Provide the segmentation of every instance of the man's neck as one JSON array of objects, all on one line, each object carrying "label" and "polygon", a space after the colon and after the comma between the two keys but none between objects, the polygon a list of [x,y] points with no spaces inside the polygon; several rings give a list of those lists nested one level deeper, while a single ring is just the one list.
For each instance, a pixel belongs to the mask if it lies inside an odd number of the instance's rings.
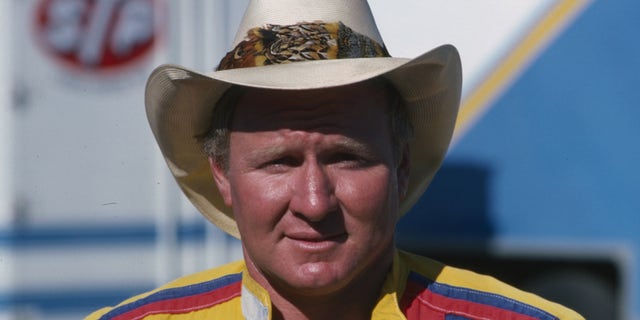
[{"label": "man's neck", "polygon": [[308,295],[296,293],[291,290],[277,289],[257,270],[248,265],[249,272],[253,278],[265,288],[269,294],[273,308],[272,320],[305,320],[328,319],[371,319],[371,314],[377,303],[383,284],[392,265],[393,257],[393,249],[380,262],[367,270],[359,277],[355,279],[345,287],[329,294],[319,295]]}]

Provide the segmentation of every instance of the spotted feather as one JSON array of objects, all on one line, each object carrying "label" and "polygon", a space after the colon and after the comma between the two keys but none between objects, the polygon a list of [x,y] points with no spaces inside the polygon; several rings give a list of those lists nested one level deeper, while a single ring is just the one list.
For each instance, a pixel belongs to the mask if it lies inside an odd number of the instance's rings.
[{"label": "spotted feather", "polygon": [[248,31],[247,36],[232,50],[227,53],[218,66],[218,70],[222,70],[288,63],[303,61],[352,58],[388,57],[389,55],[385,47],[368,37],[354,31],[341,22],[330,23],[316,22],[305,22],[292,25],[267,25],[262,28],[254,28]]}]

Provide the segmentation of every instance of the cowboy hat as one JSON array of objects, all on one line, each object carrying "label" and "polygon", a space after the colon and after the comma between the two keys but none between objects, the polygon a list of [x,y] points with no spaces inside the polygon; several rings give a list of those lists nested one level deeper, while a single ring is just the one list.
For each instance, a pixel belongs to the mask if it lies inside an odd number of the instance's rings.
[{"label": "cowboy hat", "polygon": [[228,234],[240,237],[231,208],[226,207],[216,187],[201,143],[197,137],[206,132],[211,126],[212,112],[217,102],[231,86],[241,86],[287,90],[317,89],[348,85],[382,76],[395,87],[402,98],[414,128],[414,137],[410,143],[411,157],[411,175],[406,197],[402,201],[400,210],[403,215],[415,203],[425,190],[442,162],[451,138],[459,104],[461,88],[461,67],[458,53],[453,46],[444,45],[412,59],[389,57],[366,0],[252,0],[249,4],[230,51],[222,61],[217,71],[204,74],[174,65],[163,65],[154,70],[148,80],[145,96],[146,111],[150,126],[169,168],[185,195],[204,216]]}]

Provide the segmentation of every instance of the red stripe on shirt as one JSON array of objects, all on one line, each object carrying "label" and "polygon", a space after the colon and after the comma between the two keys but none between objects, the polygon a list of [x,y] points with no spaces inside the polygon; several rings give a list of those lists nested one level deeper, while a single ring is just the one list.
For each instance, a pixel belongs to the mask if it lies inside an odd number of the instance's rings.
[{"label": "red stripe on shirt", "polygon": [[189,296],[159,301],[147,304],[135,309],[114,317],[113,320],[132,320],[141,319],[147,316],[157,314],[178,314],[190,312],[207,308],[230,300],[241,295],[241,282],[236,282],[229,285],[211,291]]},{"label": "red stripe on shirt", "polygon": [[474,320],[537,320],[535,318],[512,311],[499,308],[487,305],[459,299],[450,298],[433,292],[421,285],[416,283],[408,282],[406,289],[401,302],[401,307],[408,320],[427,319],[444,320],[446,315],[454,315]]}]

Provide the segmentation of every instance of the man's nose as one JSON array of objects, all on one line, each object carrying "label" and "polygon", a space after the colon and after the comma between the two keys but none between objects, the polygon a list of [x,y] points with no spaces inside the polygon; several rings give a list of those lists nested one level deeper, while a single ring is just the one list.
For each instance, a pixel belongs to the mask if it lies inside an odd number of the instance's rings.
[{"label": "man's nose", "polygon": [[315,162],[310,162],[299,168],[301,169],[295,176],[293,185],[291,186],[293,195],[290,204],[290,208],[295,214],[303,216],[308,220],[312,222],[317,222],[321,221],[329,214],[337,210],[338,206],[338,201],[335,195],[335,186],[333,182],[322,165]]}]

